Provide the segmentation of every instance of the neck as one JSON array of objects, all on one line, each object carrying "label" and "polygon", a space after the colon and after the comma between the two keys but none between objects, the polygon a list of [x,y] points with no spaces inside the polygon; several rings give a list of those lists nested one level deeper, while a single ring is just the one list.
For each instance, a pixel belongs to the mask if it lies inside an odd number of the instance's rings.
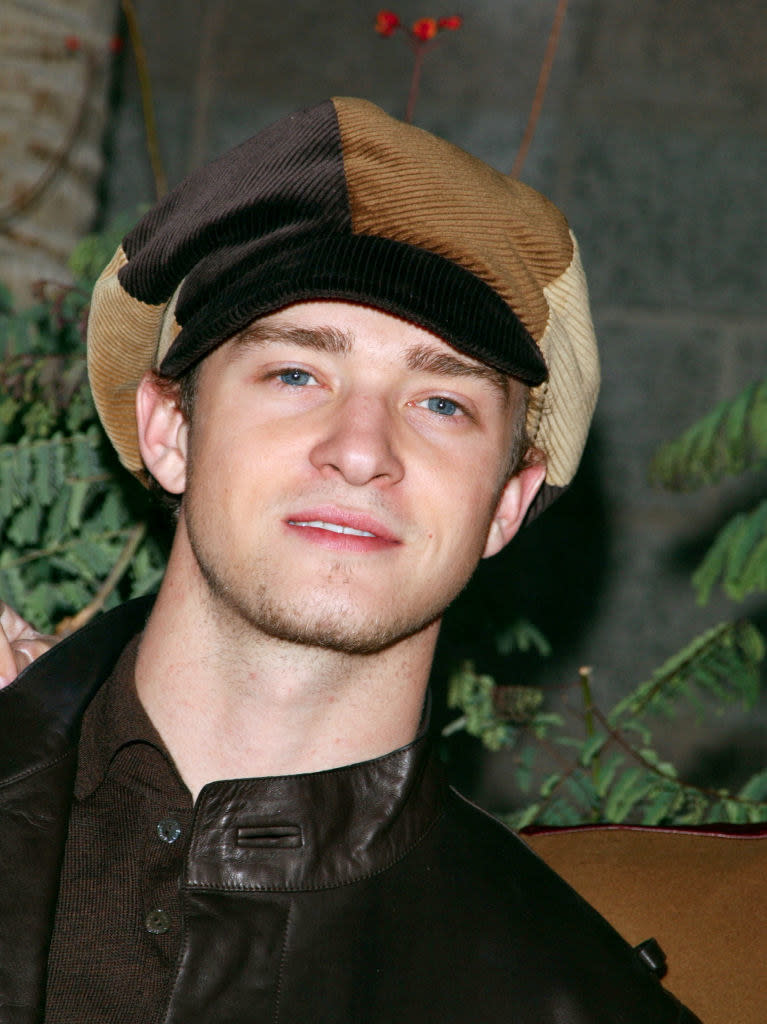
[{"label": "neck", "polygon": [[172,554],[163,585],[143,636],[136,667],[137,694],[174,759],[179,772],[195,798],[206,782],[223,779],[315,772],[378,757],[413,740],[418,727],[439,624],[435,624],[374,654],[349,654],[269,637],[219,614],[202,578],[179,571],[178,559]]}]

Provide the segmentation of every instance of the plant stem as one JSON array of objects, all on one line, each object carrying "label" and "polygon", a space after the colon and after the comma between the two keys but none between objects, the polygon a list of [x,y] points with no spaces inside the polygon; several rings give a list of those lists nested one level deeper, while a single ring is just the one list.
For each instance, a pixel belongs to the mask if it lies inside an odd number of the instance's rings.
[{"label": "plant stem", "polygon": [[[579,678],[583,701],[585,730],[588,739],[595,735],[595,709],[591,685],[592,667],[582,666],[579,670]],[[592,758],[591,771],[592,782],[597,786],[600,773],[600,758],[598,753]]]},{"label": "plant stem", "polygon": [[419,92],[422,66],[426,51],[428,49],[427,45],[416,43],[413,44],[414,52],[414,61],[407,104],[404,120],[408,124],[412,123],[414,111]]},{"label": "plant stem", "polygon": [[537,84],[527,123],[521,144],[509,176],[514,178],[519,177],[534,135],[547,88],[550,75],[557,49],[562,25],[566,12],[568,0],[558,0],[553,22],[540,70]]},{"label": "plant stem", "polygon": [[147,148],[155,184],[156,198],[160,199],[167,191],[167,178],[160,153],[159,138],[154,111],[151,83],[145,49],[133,0],[120,0],[125,17],[136,62],[146,136]]},{"label": "plant stem", "polygon": [[63,619],[58,623],[55,629],[56,635],[60,637],[69,635],[89,621],[92,617],[103,609],[104,604],[127,570],[136,551],[146,534],[147,527],[145,522],[140,522],[131,530],[126,544],[108,576],[91,602],[74,615]]},{"label": "plant stem", "polygon": [[683,789],[701,794],[707,799],[712,801],[723,798],[746,807],[764,807],[764,802],[741,797],[730,793],[723,790],[687,782],[682,779],[663,770],[643,756],[624,735],[622,731],[610,724],[609,716],[604,715],[598,707],[594,705],[593,710],[595,717],[611,738],[616,743],[630,756],[647,771]]},{"label": "plant stem", "polygon": [[591,667],[582,666],[578,671],[579,679],[584,707],[584,717],[586,734],[589,739],[594,735],[595,730],[594,723],[594,705],[591,687],[591,675],[592,671]]}]

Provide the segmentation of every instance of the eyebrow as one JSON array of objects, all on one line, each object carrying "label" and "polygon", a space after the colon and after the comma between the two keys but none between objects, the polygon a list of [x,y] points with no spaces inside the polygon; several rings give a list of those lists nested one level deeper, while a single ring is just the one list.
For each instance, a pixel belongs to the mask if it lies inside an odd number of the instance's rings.
[{"label": "eyebrow", "polygon": [[[280,342],[334,354],[347,355],[352,352],[354,340],[350,333],[330,326],[306,328],[288,324],[276,325],[256,320],[232,338],[238,348],[262,347],[271,342]],[[409,369],[447,377],[469,377],[489,383],[500,395],[505,402],[509,399],[509,378],[500,371],[479,362],[468,362],[455,355],[437,350],[426,345],[417,345],[409,348],[406,354],[406,363]]]},{"label": "eyebrow", "polygon": [[347,332],[328,326],[313,328],[305,328],[288,324],[282,325],[266,324],[260,321],[255,321],[232,338],[238,347],[260,347],[272,342],[279,342],[336,354],[347,355],[351,353],[353,345],[353,339]]},{"label": "eyebrow", "polygon": [[503,373],[484,364],[465,361],[451,354],[435,350],[426,346],[419,345],[409,349],[407,353],[407,364],[410,369],[448,377],[470,377],[479,379],[488,383],[501,394],[504,400],[509,400],[509,378]]}]

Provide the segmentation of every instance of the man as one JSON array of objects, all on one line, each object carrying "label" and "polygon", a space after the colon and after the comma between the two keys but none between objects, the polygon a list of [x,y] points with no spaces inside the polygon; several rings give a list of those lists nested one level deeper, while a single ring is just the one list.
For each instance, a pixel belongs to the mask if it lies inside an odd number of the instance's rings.
[{"label": "man", "polygon": [[597,393],[597,357],[577,247],[560,213],[540,196],[434,137],[391,119],[366,101],[337,99],[284,119],[181,184],[129,233],[95,288],[89,327],[89,370],[98,410],[124,465],[181,503],[167,572],[157,600],[118,608],[44,655],[1,695],[0,888],[0,1008],[9,1022],[46,1021],[287,1022],[516,1022],[520,1024],[694,1021],[662,988],[649,965],[512,834],[447,788],[427,738],[426,684],[442,612],[466,583],[479,558],[496,552],[573,477]]}]

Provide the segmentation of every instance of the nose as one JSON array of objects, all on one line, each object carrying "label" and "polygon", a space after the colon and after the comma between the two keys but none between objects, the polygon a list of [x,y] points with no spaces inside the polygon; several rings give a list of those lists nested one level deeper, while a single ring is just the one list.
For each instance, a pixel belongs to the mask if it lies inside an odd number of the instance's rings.
[{"label": "nose", "polygon": [[392,484],[402,479],[404,468],[394,444],[394,426],[391,413],[385,401],[374,396],[354,395],[335,407],[321,439],[314,446],[310,455],[311,464],[326,478],[339,473],[346,482],[354,486],[362,486],[372,482]]}]

